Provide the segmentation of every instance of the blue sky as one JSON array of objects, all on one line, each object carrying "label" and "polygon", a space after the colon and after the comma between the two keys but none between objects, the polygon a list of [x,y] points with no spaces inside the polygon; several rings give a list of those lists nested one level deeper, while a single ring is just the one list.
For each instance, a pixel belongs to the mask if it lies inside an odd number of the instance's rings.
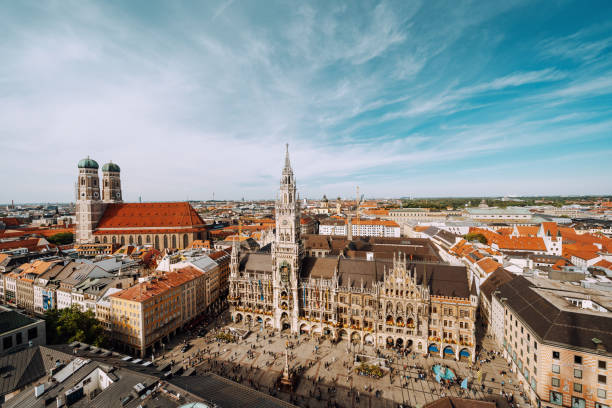
[{"label": "blue sky", "polygon": [[0,152],[0,202],[72,201],[77,161],[88,154],[102,164],[111,160],[121,165],[124,198],[134,201],[205,199],[270,198],[275,195],[283,162],[284,143],[288,142],[301,196],[353,196],[356,184],[367,197],[414,196],[468,196],[612,193],[612,1],[503,1],[293,2],[229,1],[213,2],[151,2],[22,1],[0,3]]}]

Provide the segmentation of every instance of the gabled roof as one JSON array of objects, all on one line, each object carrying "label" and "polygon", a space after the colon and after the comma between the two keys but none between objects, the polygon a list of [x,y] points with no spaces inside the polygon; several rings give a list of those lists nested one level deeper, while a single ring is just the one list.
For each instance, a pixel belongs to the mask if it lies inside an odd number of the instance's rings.
[{"label": "gabled roof", "polygon": [[45,375],[46,371],[40,351],[39,347],[32,347],[0,357],[0,397],[20,389],[37,380]]},{"label": "gabled roof", "polygon": [[204,226],[205,223],[193,208],[188,202],[173,202],[169,203],[116,203],[108,204],[102,218],[96,227],[98,230],[103,229],[109,229],[114,230],[128,228],[166,228],[189,227]]},{"label": "gabled roof", "polygon": [[600,267],[612,270],[612,262],[611,262],[604,259],[601,260],[593,265],[593,266]]},{"label": "gabled roof", "polygon": [[487,275],[493,272],[501,266],[503,266],[488,256],[487,258],[484,258],[477,262],[477,264]]},{"label": "gabled roof", "polygon": [[500,267],[495,270],[481,285],[480,288],[481,294],[487,298],[490,302],[492,295],[492,293],[496,290],[502,285],[510,281],[515,278],[515,275],[505,269]]},{"label": "gabled roof", "polygon": [[519,235],[519,236],[523,237],[524,236],[532,237],[537,236],[539,229],[539,227],[535,226],[516,226],[517,231]]}]

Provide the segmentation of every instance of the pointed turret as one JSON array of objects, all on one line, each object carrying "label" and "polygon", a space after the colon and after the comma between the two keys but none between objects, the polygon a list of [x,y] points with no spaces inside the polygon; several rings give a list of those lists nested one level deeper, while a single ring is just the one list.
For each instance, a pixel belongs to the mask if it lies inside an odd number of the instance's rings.
[{"label": "pointed turret", "polygon": [[289,172],[292,172],[292,170],[289,155],[288,144],[286,144],[286,154],[285,158],[284,173],[285,171]]},{"label": "pointed turret", "polygon": [[230,271],[231,275],[235,277],[238,275],[239,263],[239,248],[237,244],[237,240],[235,238],[232,243],[232,249],[230,263]]},{"label": "pointed turret", "polygon": [[470,295],[477,296],[478,296],[478,293],[476,285],[476,280],[474,279],[473,278],[472,283],[470,290]]}]

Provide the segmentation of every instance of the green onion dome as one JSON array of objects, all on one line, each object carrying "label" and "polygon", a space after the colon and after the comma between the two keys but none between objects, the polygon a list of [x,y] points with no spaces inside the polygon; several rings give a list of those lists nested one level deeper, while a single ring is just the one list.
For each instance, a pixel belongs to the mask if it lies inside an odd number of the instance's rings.
[{"label": "green onion dome", "polygon": [[98,169],[99,167],[98,163],[94,160],[90,158],[88,157],[83,159],[78,162],[78,168]]},{"label": "green onion dome", "polygon": [[117,164],[110,162],[103,165],[102,170],[104,172],[120,172],[120,168]]}]

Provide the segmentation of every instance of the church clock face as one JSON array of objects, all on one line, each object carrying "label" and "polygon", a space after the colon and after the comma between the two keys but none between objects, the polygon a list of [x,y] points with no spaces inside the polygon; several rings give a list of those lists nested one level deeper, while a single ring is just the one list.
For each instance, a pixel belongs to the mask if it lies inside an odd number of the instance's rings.
[{"label": "church clock face", "polygon": [[283,262],[280,266],[280,274],[281,282],[286,283],[290,282],[289,281],[290,266],[287,262]]}]

